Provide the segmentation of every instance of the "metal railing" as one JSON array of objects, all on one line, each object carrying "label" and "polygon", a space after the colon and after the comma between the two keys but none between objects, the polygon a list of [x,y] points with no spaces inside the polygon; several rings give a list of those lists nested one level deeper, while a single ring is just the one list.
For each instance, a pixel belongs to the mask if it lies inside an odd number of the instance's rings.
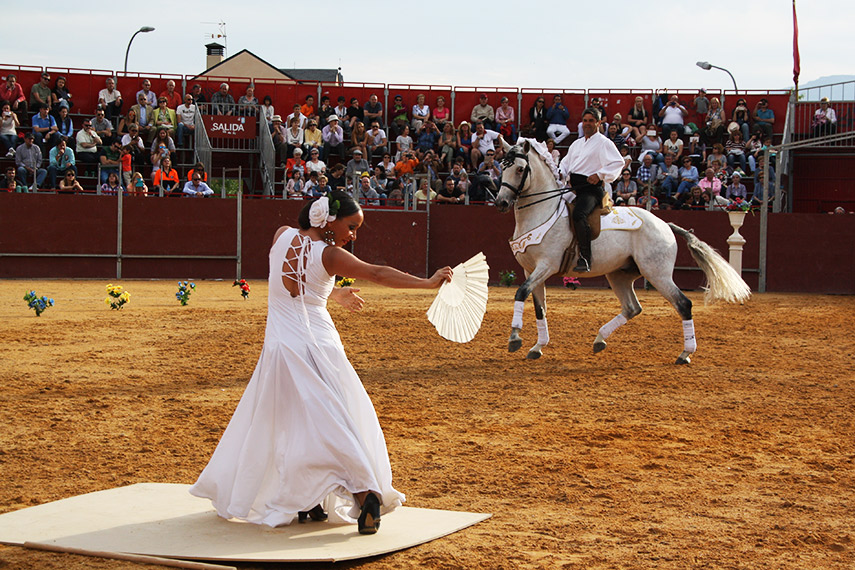
[{"label": "metal railing", "polygon": [[212,165],[211,161],[212,149],[210,141],[202,118],[202,114],[197,110],[194,120],[194,152],[196,162],[200,162],[205,166],[206,171],[210,171]]},{"label": "metal railing", "polygon": [[258,144],[260,151],[260,171],[262,182],[264,196],[275,196],[275,181],[276,151],[271,132],[265,120],[259,122]]}]

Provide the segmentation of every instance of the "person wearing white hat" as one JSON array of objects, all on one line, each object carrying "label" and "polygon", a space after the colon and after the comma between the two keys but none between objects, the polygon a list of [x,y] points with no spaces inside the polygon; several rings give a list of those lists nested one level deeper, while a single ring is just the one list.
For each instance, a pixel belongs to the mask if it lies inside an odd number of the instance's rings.
[{"label": "person wearing white hat", "polygon": [[815,112],[811,125],[814,136],[822,136],[836,133],[836,127],[837,119],[835,111],[829,105],[829,100],[826,96],[820,100],[820,106]]},{"label": "person wearing white hat", "polygon": [[343,141],[344,139],[344,129],[339,125],[340,121],[337,114],[330,114],[327,119],[327,124],[322,130],[323,149],[324,155],[323,159],[329,163],[329,157],[334,151],[341,161],[345,157]]}]

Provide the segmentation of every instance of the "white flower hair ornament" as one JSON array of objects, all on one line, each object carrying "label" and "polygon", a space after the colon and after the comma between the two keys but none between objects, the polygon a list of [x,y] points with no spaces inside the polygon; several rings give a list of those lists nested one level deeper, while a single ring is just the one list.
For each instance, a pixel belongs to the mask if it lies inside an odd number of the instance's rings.
[{"label": "white flower hair ornament", "polygon": [[340,205],[338,199],[330,203],[328,196],[322,196],[311,205],[309,211],[309,222],[312,227],[324,228],[330,222],[334,221]]}]

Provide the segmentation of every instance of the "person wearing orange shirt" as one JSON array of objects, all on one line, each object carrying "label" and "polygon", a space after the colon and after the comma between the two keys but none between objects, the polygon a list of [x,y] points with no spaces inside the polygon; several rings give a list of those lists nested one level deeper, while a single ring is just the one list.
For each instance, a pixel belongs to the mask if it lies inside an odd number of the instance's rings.
[{"label": "person wearing orange shirt", "polygon": [[154,174],[153,181],[154,187],[159,189],[166,195],[175,192],[180,192],[179,184],[180,182],[178,174],[176,170],[172,166],[170,157],[164,157],[161,161],[161,166]]}]

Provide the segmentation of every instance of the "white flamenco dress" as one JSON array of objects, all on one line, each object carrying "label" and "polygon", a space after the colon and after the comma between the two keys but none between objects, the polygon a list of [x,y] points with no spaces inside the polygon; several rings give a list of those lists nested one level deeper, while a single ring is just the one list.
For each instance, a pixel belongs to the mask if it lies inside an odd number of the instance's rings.
[{"label": "white flamenco dress", "polygon": [[[220,516],[273,526],[290,524],[299,511],[307,511],[320,503],[329,514],[330,523],[355,523],[360,509],[352,494],[372,490],[381,501],[381,516],[401,505],[406,498],[392,487],[392,476],[385,440],[370,398],[347,358],[338,333],[325,305],[335,282],[321,263],[326,243],[309,240],[293,228],[283,232],[270,250],[269,304],[264,346],[254,373],[210,461],[190,490],[193,495],[210,499]],[[297,281],[303,283],[303,294],[293,298],[282,283],[283,265],[287,254],[293,259],[296,252]]]}]

